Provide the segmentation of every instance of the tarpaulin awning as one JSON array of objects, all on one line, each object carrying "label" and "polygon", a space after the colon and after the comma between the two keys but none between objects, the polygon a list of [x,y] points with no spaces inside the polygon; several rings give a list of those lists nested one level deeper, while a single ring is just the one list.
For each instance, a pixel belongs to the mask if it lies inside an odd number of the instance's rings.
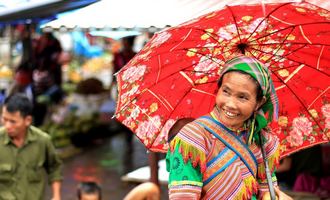
[{"label": "tarpaulin awning", "polygon": [[100,0],[41,0],[43,1],[37,0],[27,0],[23,2],[21,1],[16,1],[15,4],[11,1],[0,1],[0,24],[13,23],[24,22],[25,20],[29,20],[34,21],[39,20],[43,18],[47,18],[56,16],[56,14],[67,11],[84,7],[91,4],[96,2]]},{"label": "tarpaulin awning", "polygon": [[[49,27],[57,29],[63,26],[69,28],[140,28],[148,28],[150,27],[163,28],[167,26],[174,26],[212,11],[220,9],[228,5],[250,4],[263,3],[272,3],[289,2],[290,0],[208,0],[201,1],[183,0],[169,0],[165,1],[161,0],[141,0],[137,1],[133,0],[102,0],[94,4],[65,15],[61,15],[58,19],[45,24],[41,27]],[[322,0],[304,0],[330,10],[330,1]],[[291,0],[291,1],[299,2],[302,0]]]}]

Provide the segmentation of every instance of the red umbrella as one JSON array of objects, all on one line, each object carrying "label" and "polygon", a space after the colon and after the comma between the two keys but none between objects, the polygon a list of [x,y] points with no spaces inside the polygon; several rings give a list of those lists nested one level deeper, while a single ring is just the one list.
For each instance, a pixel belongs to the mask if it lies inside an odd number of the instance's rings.
[{"label": "red umbrella", "polygon": [[219,75],[223,64],[238,53],[243,53],[258,59],[270,68],[279,99],[280,108],[278,121],[272,124],[274,131],[281,139],[283,156],[303,148],[321,143],[328,142],[330,137],[330,103],[329,99],[330,67],[330,12],[309,3],[288,3],[284,4],[249,5],[229,6],[221,10],[210,13],[175,27],[170,28],[157,33],[135,57],[117,74],[119,94],[116,114],[116,118],[132,130],[149,150],[163,152],[167,150],[167,132],[177,119],[184,117],[198,117],[208,112],[213,108]]}]

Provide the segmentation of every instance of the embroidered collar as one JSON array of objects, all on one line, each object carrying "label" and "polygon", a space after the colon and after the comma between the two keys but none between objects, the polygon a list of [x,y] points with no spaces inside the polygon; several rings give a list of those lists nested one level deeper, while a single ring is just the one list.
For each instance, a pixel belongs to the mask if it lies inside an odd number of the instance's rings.
[{"label": "embroidered collar", "polygon": [[242,132],[247,130],[247,128],[244,122],[244,126],[240,128],[235,130],[231,128],[229,128],[226,124],[221,121],[220,116],[220,108],[217,106],[215,106],[213,110],[210,113],[210,114],[214,120],[215,120],[226,126],[227,130],[228,129],[237,135],[240,135]]}]

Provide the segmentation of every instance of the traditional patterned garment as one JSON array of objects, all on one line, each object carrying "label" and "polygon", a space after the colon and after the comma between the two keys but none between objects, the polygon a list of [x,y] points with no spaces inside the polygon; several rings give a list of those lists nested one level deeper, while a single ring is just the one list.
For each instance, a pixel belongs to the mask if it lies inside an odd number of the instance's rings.
[{"label": "traditional patterned garment", "polygon": [[[244,130],[237,135],[219,122],[219,111],[215,108],[210,114],[202,117],[186,125],[176,136],[170,144],[170,149],[167,155],[167,170],[171,172],[169,179],[169,195],[170,199],[254,199],[260,195],[268,189],[264,166],[260,147],[253,143],[247,147],[246,142],[246,131]],[[275,166],[278,162],[279,154],[279,144],[278,139],[267,132],[262,131],[263,136],[267,139],[264,145],[270,168],[272,172]],[[273,173],[274,183],[276,185],[276,177]]]}]

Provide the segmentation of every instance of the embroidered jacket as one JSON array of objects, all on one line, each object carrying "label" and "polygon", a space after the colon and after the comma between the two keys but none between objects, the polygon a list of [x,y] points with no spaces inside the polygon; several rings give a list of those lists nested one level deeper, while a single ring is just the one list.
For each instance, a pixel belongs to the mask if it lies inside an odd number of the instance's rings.
[{"label": "embroidered jacket", "polygon": [[[170,199],[254,199],[268,190],[264,164],[260,147],[254,143],[248,146],[246,144],[245,131],[237,136],[217,120],[219,114],[215,108],[209,115],[199,118],[183,127],[170,144],[170,149],[167,155],[167,169],[170,173],[169,182],[169,193]],[[269,167],[273,175],[273,184],[276,185],[276,178],[273,172],[275,167],[278,163],[279,155],[279,143],[277,137],[265,131],[261,132],[266,140],[264,147],[265,148]]]}]

